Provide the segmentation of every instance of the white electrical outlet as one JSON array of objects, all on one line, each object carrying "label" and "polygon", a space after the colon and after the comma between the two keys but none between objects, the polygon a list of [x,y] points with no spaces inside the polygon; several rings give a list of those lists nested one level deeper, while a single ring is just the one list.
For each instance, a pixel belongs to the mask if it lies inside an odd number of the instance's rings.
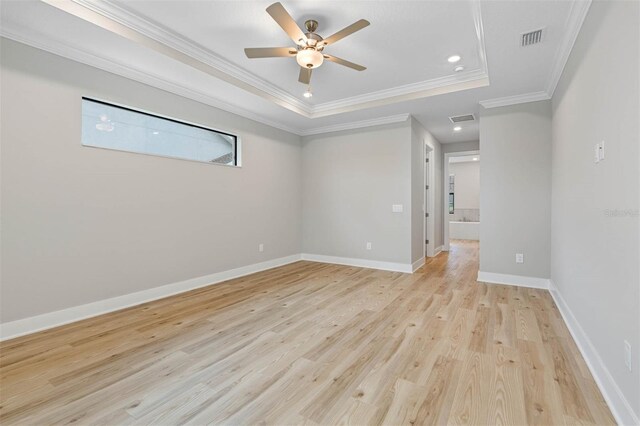
[{"label": "white electrical outlet", "polygon": [[258,246],[258,248],[259,252],[263,252],[264,250],[264,244],[262,243],[261,242]]},{"label": "white electrical outlet", "polygon": [[516,253],[515,256],[515,262],[520,264],[524,263],[524,255],[521,253]]},{"label": "white electrical outlet", "polygon": [[366,248],[367,250],[371,250],[372,248],[372,244],[371,242],[367,242],[366,244]]},{"label": "white electrical outlet", "polygon": [[631,346],[629,342],[625,340],[624,343],[624,348],[625,364],[629,371],[632,371],[632,351]]},{"label": "white electrical outlet", "polygon": [[392,205],[392,212],[397,213],[402,213],[403,211],[403,205],[401,204],[396,204]]},{"label": "white electrical outlet", "polygon": [[599,145],[598,146],[598,155],[599,161],[603,161],[605,158],[605,141],[601,141]]}]

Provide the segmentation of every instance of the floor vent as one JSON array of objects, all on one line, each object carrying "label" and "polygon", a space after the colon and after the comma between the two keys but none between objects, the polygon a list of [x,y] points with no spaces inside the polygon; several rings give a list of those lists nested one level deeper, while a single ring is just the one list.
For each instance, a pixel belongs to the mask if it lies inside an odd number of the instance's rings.
[{"label": "floor vent", "polygon": [[539,43],[543,40],[542,39],[543,30],[541,29],[533,31],[532,31],[521,35],[521,46],[523,47]]},{"label": "floor vent", "polygon": [[449,118],[452,123],[456,123],[468,121],[474,121],[475,119],[474,115],[472,114],[466,114],[468,115],[464,115],[449,117]]}]

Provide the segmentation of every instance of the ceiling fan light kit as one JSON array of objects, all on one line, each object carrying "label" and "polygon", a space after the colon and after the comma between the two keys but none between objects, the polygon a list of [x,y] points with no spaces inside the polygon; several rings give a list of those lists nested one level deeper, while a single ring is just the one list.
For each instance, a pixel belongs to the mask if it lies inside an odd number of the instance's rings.
[{"label": "ceiling fan light kit", "polygon": [[[325,39],[316,33],[318,21],[310,19],[305,22],[306,34],[302,31],[291,16],[279,2],[271,5],[266,9],[267,13],[276,21],[292,40],[296,44],[295,48],[280,47],[274,48],[245,48],[245,53],[248,58],[295,57],[300,69],[298,81],[309,86],[311,78],[312,70],[321,66],[325,60],[359,71],[363,71],[367,68],[351,62],[334,56],[322,53],[325,47],[334,43],[370,25],[368,21],[362,19],[348,26]],[[303,96],[312,97],[309,89]]]},{"label": "ceiling fan light kit", "polygon": [[297,52],[296,59],[299,65],[304,68],[309,68],[311,69],[319,67],[324,62],[324,56],[317,50],[309,48],[305,48]]}]

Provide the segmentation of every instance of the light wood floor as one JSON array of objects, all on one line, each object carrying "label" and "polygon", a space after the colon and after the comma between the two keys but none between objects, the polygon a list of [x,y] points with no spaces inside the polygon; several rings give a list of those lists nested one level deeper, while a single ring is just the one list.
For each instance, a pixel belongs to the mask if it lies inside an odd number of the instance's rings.
[{"label": "light wood floor", "polygon": [[4,424],[207,424],[469,424],[610,424],[615,423],[547,291],[476,283],[478,243],[458,241],[449,252],[432,259],[414,275],[308,262],[301,262],[0,344],[0,376],[1,394],[0,421]]}]

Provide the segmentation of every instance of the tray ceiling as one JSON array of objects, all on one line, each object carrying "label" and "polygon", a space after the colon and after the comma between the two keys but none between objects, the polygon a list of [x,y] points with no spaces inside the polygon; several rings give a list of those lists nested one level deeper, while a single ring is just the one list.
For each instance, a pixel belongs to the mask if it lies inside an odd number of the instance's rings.
[{"label": "tray ceiling", "polygon": [[[479,112],[479,103],[491,106],[550,97],[589,6],[589,2],[558,2],[526,0],[515,2],[458,1],[454,2],[382,1],[292,1],[282,3],[301,26],[306,18],[319,21],[318,33],[326,36],[361,18],[370,20],[370,26],[327,48],[328,53],[365,65],[369,69],[359,72],[327,62],[314,72],[312,83],[314,95],[310,100],[301,96],[307,87],[297,81],[298,67],[293,58],[246,59],[243,47],[289,46],[293,44],[265,11],[270,1],[164,1],[27,0],[19,2],[3,2],[1,35],[193,98],[299,134],[309,134],[363,124],[399,120],[412,113],[443,143],[477,138],[477,122],[465,125],[462,132],[452,133],[448,116]],[[544,43],[524,48],[519,46],[520,33],[544,27]],[[456,73],[446,57],[460,54],[465,71]]]}]

